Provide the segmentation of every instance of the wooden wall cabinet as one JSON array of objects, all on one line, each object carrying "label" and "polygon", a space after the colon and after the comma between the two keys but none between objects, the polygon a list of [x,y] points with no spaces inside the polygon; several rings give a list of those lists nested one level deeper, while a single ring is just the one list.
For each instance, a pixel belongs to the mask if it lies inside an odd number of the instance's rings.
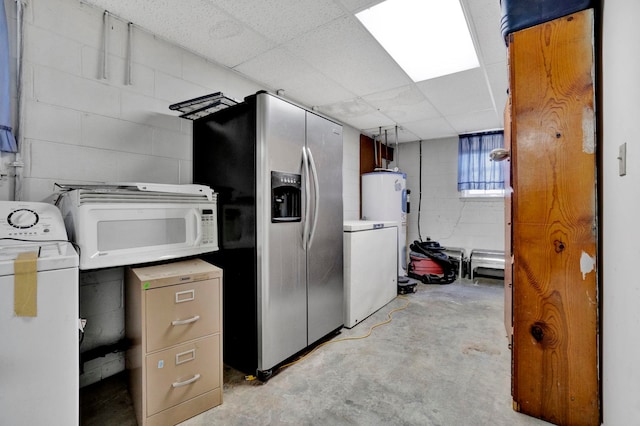
[{"label": "wooden wall cabinet", "polygon": [[131,343],[131,347],[127,354],[127,366],[130,376],[130,390],[139,425],[174,425],[222,403],[222,270],[199,259],[189,260],[146,267],[127,269],[126,282],[126,334]]},{"label": "wooden wall cabinet", "polygon": [[381,141],[377,141],[367,136],[360,134],[360,175],[367,173],[372,172],[377,168],[384,168],[387,162],[391,162],[394,161],[394,148],[390,146],[384,145]]},{"label": "wooden wall cabinet", "polygon": [[505,117],[505,140],[511,145],[510,176],[513,193],[507,200],[507,224],[505,318],[508,335],[512,329],[512,393],[515,410],[556,424],[569,425],[600,425],[600,406],[598,360],[598,323],[599,305],[597,273],[596,153],[594,23],[594,9],[588,9],[510,34],[508,51],[509,59],[510,98]]}]

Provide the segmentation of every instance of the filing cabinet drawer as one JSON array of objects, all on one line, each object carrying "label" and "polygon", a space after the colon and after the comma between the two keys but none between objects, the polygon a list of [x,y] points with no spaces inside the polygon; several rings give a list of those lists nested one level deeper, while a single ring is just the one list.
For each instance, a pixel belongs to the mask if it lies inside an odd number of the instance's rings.
[{"label": "filing cabinet drawer", "polygon": [[150,416],[161,411],[196,397],[220,386],[221,381],[219,364],[223,361],[220,358],[220,335],[217,334],[146,356],[147,380],[146,378],[147,396],[146,417]]},{"label": "filing cabinet drawer", "polygon": [[203,281],[193,282],[153,289],[145,291],[146,305],[146,353],[151,352],[220,331],[220,279],[216,278]]}]

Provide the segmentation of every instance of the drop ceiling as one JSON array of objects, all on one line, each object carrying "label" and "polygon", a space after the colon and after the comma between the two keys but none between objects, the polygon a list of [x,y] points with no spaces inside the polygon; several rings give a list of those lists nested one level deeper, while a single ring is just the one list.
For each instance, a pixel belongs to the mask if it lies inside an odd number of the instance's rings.
[{"label": "drop ceiling", "polygon": [[355,13],[381,2],[377,0],[166,0],[84,0],[169,41],[215,62],[232,69],[263,85],[268,90],[283,90],[283,96],[347,124],[370,136],[387,133],[388,142],[394,143],[397,125],[398,142],[404,142],[433,139],[503,127],[503,111],[507,96],[506,49],[500,35],[500,2],[496,0],[461,0],[479,58],[480,67],[450,75],[414,83],[355,17]]}]

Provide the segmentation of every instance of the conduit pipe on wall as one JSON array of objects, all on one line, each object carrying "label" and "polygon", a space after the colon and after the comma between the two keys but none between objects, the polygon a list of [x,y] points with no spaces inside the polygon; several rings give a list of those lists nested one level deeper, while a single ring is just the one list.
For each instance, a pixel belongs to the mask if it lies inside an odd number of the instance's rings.
[{"label": "conduit pipe on wall", "polygon": [[[378,141],[375,135],[373,139],[374,145],[374,170],[379,167],[378,160]],[[379,132],[377,136],[377,137],[381,137],[381,127],[379,127]]]},{"label": "conduit pipe on wall", "polygon": [[14,129],[14,134],[16,138],[17,151],[14,160],[10,165],[14,168],[13,181],[14,185],[13,192],[13,199],[16,201],[22,201],[22,175],[24,164],[22,160],[21,154],[23,138],[21,130],[23,126],[22,97],[23,75],[22,69],[23,51],[23,24],[24,20],[23,15],[23,10],[26,3],[22,0],[16,0],[16,13],[17,17],[16,28],[16,94],[17,98],[16,111],[16,125]]},{"label": "conduit pipe on wall", "polygon": [[395,148],[396,146],[395,155],[396,166],[400,171],[400,158],[398,146],[398,127],[396,124],[395,129]]},{"label": "conduit pipe on wall", "polygon": [[125,85],[132,85],[132,47],[133,41],[132,43],[133,31],[133,23],[128,21],[127,26],[127,31],[128,35],[127,44],[127,65],[125,79]]},{"label": "conduit pipe on wall", "polygon": [[423,160],[422,145],[422,139],[419,142],[419,189],[418,212],[418,219],[417,224],[419,241],[421,242],[423,241],[421,231],[421,217],[422,195],[422,164]]},{"label": "conduit pipe on wall", "polygon": [[385,134],[384,132],[385,138],[385,169],[388,169],[389,163],[388,156],[388,152],[387,148],[388,148],[387,129],[385,129]]},{"label": "conduit pipe on wall", "polygon": [[377,139],[376,141],[377,136],[375,135],[373,135],[373,139],[374,157],[374,165],[373,163],[374,169],[377,167]]},{"label": "conduit pipe on wall", "polygon": [[106,9],[103,14],[103,36],[102,43],[103,51],[102,72],[101,79],[108,79],[108,43],[109,21],[109,13]]}]

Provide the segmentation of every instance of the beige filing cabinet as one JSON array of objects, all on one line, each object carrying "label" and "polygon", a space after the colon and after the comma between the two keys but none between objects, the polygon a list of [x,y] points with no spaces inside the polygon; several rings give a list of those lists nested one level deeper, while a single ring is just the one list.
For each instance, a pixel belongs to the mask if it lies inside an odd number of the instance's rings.
[{"label": "beige filing cabinet", "polygon": [[127,354],[127,368],[130,374],[130,389],[139,425],[174,425],[222,403],[222,269],[197,259],[137,268],[127,268],[126,281],[126,333],[132,344]]}]

